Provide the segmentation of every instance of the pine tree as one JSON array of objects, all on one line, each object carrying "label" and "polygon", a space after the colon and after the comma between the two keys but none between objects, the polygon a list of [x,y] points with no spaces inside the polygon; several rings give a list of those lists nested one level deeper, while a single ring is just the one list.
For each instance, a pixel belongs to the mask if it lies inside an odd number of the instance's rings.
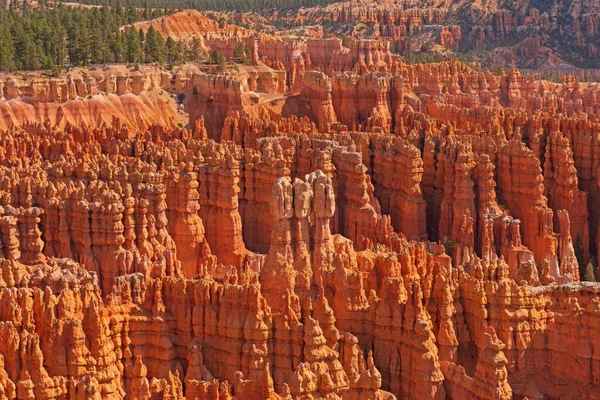
[{"label": "pine tree", "polygon": [[184,40],[178,40],[176,44],[176,49],[178,57],[177,56],[177,61],[185,61],[187,60],[186,55],[187,57],[187,46]]},{"label": "pine tree", "polygon": [[140,28],[138,33],[139,37],[139,40],[142,45],[145,41],[145,32]]},{"label": "pine tree", "polygon": [[190,53],[191,57],[190,60],[195,62],[200,60],[200,42],[198,38],[194,38],[191,45]]},{"label": "pine tree", "polygon": [[138,20],[138,14],[137,9],[135,5],[135,2],[129,2],[126,10],[127,22],[130,24]]},{"label": "pine tree", "polygon": [[104,37],[104,35],[98,20],[94,20],[91,30],[90,37],[90,41],[94,44],[90,48],[91,53],[90,55],[92,64],[97,64],[106,62],[109,52],[108,44]]},{"label": "pine tree", "polygon": [[87,65],[90,57],[90,37],[88,28],[86,24],[82,24],[78,37],[76,37],[77,47],[76,45],[77,50],[77,54],[78,64]]},{"label": "pine tree", "polygon": [[124,20],[124,13],[123,6],[121,0],[116,0],[116,1],[113,7],[114,7],[115,14],[119,22],[123,22]]},{"label": "pine tree", "polygon": [[210,58],[209,59],[211,64],[218,64],[222,66],[226,64],[226,59],[223,53],[218,49],[213,49],[210,54]]},{"label": "pine tree", "polygon": [[174,62],[179,61],[179,55],[177,47],[177,43],[169,36],[166,41],[165,48],[166,58],[169,63],[173,63]]},{"label": "pine tree", "polygon": [[52,54],[54,58],[54,62],[56,66],[62,67],[65,61],[67,53],[67,46],[65,38],[68,35],[63,25],[56,23],[55,28],[52,33],[53,49]]},{"label": "pine tree", "polygon": [[23,28],[22,24],[15,23],[12,28],[12,33],[14,42],[15,54],[15,67],[18,69],[28,69],[27,54],[30,43],[28,36]]},{"label": "pine tree", "polygon": [[144,5],[143,18],[147,20],[150,19],[150,7],[149,2],[150,1],[146,0],[144,1]]},{"label": "pine tree", "polygon": [[125,52],[127,61],[130,62],[140,62],[142,57],[142,44],[140,38],[140,34],[133,28],[129,28],[126,34],[126,48]]},{"label": "pine tree", "polygon": [[156,31],[151,25],[146,34],[146,39],[144,43],[144,47],[145,61],[150,63],[153,62],[162,62],[164,58],[165,47],[164,40],[161,34]]},{"label": "pine tree", "polygon": [[126,44],[124,39],[125,35],[118,30],[112,35],[110,43],[110,50],[112,54],[112,60],[115,62],[120,62],[124,59],[125,48]]},{"label": "pine tree", "polygon": [[2,25],[0,32],[0,70],[5,71],[11,71],[15,69],[15,50],[12,35],[8,26],[9,25]]},{"label": "pine tree", "polygon": [[587,264],[587,265],[583,279],[584,281],[595,282],[596,282],[595,271],[593,264],[591,262]]},{"label": "pine tree", "polygon": [[[78,8],[65,6],[53,0],[39,0],[37,8],[31,7],[32,1],[7,0],[5,9],[0,7],[0,70],[7,71],[19,69],[29,70],[39,68],[52,69],[57,73],[67,62],[73,66],[111,62],[162,62],[166,59],[170,63],[182,61],[209,61],[222,65],[227,61],[221,51],[212,51],[210,55],[203,51],[200,42],[197,38],[190,42],[166,40],[154,29],[149,29],[147,39],[144,31],[134,29],[132,24],[141,18],[154,18],[173,12],[173,7],[196,7],[200,4],[195,0],[181,0],[177,3],[150,0],[138,1],[108,0],[81,0],[87,4],[101,4],[98,8]],[[238,0],[201,0],[202,9],[242,10],[275,5],[272,0],[260,4],[253,0],[243,3]],[[240,42],[236,47],[234,56],[245,62],[251,59],[250,51]],[[290,0],[277,0],[283,5],[289,5]],[[304,0],[309,4],[316,0]],[[121,30],[122,25],[130,26]]]},{"label": "pine tree", "polygon": [[235,46],[233,55],[235,58],[239,58],[242,62],[245,62],[246,54],[245,47],[244,43],[241,42],[237,42]]}]

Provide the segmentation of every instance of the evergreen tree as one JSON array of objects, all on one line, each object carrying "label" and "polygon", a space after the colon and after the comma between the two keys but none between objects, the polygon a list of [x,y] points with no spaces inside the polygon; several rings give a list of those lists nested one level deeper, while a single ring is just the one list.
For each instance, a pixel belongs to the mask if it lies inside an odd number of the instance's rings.
[{"label": "evergreen tree", "polygon": [[64,26],[57,22],[54,26],[55,28],[52,32],[52,41],[51,52],[50,56],[53,57],[53,61],[56,66],[63,67],[67,54],[67,44],[65,40],[67,33]]},{"label": "evergreen tree", "polygon": [[11,71],[16,68],[15,61],[15,50],[12,35],[8,25],[2,25],[0,29],[0,69],[6,71]]},{"label": "evergreen tree", "polygon": [[130,24],[138,20],[138,14],[137,9],[134,2],[129,2],[127,8],[126,14],[127,18],[127,22]]},{"label": "evergreen tree", "polygon": [[142,43],[140,39],[140,34],[133,28],[129,28],[125,34],[126,38],[126,48],[125,52],[127,61],[130,62],[140,62],[142,58]]},{"label": "evergreen tree", "polygon": [[246,53],[246,49],[244,43],[241,42],[237,42],[235,46],[233,55],[235,58],[239,58],[243,63],[245,61]]},{"label": "evergreen tree", "polygon": [[87,65],[90,57],[90,37],[88,28],[86,24],[82,24],[81,28],[75,38],[76,46],[76,65]]},{"label": "evergreen tree", "polygon": [[118,21],[123,21],[124,19],[124,15],[125,15],[122,2],[120,1],[122,0],[116,0],[114,6],[113,5],[114,9],[115,15]]},{"label": "evergreen tree", "polygon": [[103,31],[98,20],[94,20],[91,28],[90,37],[90,41],[93,45],[90,48],[90,53],[91,63],[94,64],[104,63],[108,59],[109,53],[108,42],[105,40]]},{"label": "evergreen tree", "polygon": [[190,52],[190,56],[189,60],[196,62],[200,60],[200,42],[198,38],[194,38],[192,42]]},{"label": "evergreen tree", "polygon": [[[197,38],[189,42],[166,39],[152,27],[148,31],[148,38],[142,30],[136,30],[132,24],[142,18],[154,18],[173,12],[174,7],[196,7],[201,9],[246,10],[273,6],[275,0],[269,0],[260,5],[255,2],[240,2],[236,0],[177,0],[177,2],[162,0],[127,1],[119,0],[79,0],[89,4],[97,4],[102,7],[86,9],[67,6],[51,0],[39,0],[37,8],[30,7],[33,3],[29,0],[24,3],[13,0],[8,0],[7,8],[0,8],[0,71],[43,69],[56,71],[68,64],[74,66],[112,62],[151,62],[208,61],[222,65],[227,61],[221,51],[212,51],[210,55],[203,51],[200,42]],[[252,59],[248,49],[240,42],[236,47],[234,56],[243,61]],[[288,5],[291,0],[277,0]],[[313,5],[317,0],[304,0]]]},{"label": "evergreen tree", "polygon": [[222,66],[226,64],[226,59],[223,53],[218,49],[213,49],[210,53],[209,62],[213,64],[218,64]]},{"label": "evergreen tree", "polygon": [[145,61],[150,63],[153,62],[163,62],[164,58],[165,48],[165,43],[163,38],[161,34],[156,31],[151,25],[146,34],[146,39],[144,43],[144,49]]},{"label": "evergreen tree", "polygon": [[180,60],[180,55],[179,55],[177,43],[169,36],[166,41],[165,46],[166,60],[170,63],[176,62]]},{"label": "evergreen tree", "polygon": [[593,264],[591,262],[587,264],[587,265],[583,279],[585,281],[592,282],[596,282],[595,271]]},{"label": "evergreen tree", "polygon": [[183,40],[179,40],[176,44],[176,49],[178,57],[177,56],[177,61],[185,61],[187,60],[186,56],[187,50],[187,46],[185,41]]},{"label": "evergreen tree", "polygon": [[139,39],[141,44],[143,44],[145,41],[145,34],[143,30],[143,29],[140,28],[139,31]]},{"label": "evergreen tree", "polygon": [[118,30],[113,34],[111,35],[110,42],[110,49],[112,56],[112,61],[117,62],[122,62],[124,58],[126,44],[125,41],[125,35]]},{"label": "evergreen tree", "polygon": [[143,18],[147,20],[150,19],[151,14],[150,11],[149,1],[148,0],[144,0],[144,5]]}]

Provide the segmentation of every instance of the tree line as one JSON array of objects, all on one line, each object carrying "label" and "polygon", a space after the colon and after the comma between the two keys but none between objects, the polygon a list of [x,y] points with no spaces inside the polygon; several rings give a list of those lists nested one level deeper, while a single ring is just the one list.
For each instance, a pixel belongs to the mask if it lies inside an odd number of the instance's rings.
[{"label": "tree line", "polygon": [[306,6],[330,0],[137,0],[83,0],[79,2],[91,4],[102,3],[90,8],[67,6],[53,0],[39,0],[35,8],[31,6],[31,0],[8,0],[4,8],[0,7],[0,71],[31,70],[47,69],[56,72],[69,67],[126,62],[131,63],[195,61],[207,60],[221,64],[224,58],[218,52],[210,55],[200,51],[197,41],[176,41],[171,38],[165,39],[152,28],[145,33],[130,27],[132,23],[142,20],[148,20],[173,13],[177,9],[190,8],[220,10],[237,10],[241,11]]},{"label": "tree line", "polygon": [[[149,6],[156,8],[165,8],[196,9],[200,11],[210,10],[221,11],[235,11],[242,12],[253,11],[258,12],[275,9],[297,9],[301,7],[308,7],[332,3],[339,0],[149,0]],[[80,0],[77,2],[88,4],[93,4],[100,5],[107,0]]]},{"label": "tree line", "polygon": [[149,7],[146,1],[146,6],[140,9],[132,2],[126,7],[119,3],[109,6],[89,8],[78,8],[61,5],[49,8],[44,2],[40,7],[25,12],[11,8],[0,10],[0,71],[49,69],[56,71],[70,67],[109,63],[176,62],[180,61],[199,60],[204,56],[198,49],[200,44],[196,41],[188,42],[177,42],[171,38],[166,39],[151,27],[147,32],[124,26],[140,20],[156,18],[173,12],[169,9],[158,9]]}]

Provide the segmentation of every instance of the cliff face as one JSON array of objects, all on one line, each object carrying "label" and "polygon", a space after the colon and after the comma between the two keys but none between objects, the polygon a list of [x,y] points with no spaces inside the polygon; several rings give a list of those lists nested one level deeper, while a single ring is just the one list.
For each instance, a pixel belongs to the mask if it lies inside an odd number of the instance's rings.
[{"label": "cliff face", "polygon": [[55,78],[29,78],[6,75],[0,76],[0,92],[3,98],[0,104],[0,129],[8,129],[40,123],[48,128],[66,129],[73,127],[88,129],[109,128],[119,129],[126,128],[134,132],[141,132],[158,127],[168,129],[184,126],[193,128],[196,121],[205,116],[212,116],[205,119],[204,126],[210,138],[219,139],[225,118],[232,113],[250,108],[252,95],[278,93],[286,90],[286,71],[278,72],[264,65],[260,67],[248,66],[234,74],[216,74],[203,72],[196,65],[184,64],[170,70],[160,67],[143,66],[138,69],[117,65],[103,68],[75,69],[65,77]]},{"label": "cliff face", "polygon": [[163,81],[169,79],[158,70],[129,71],[125,68],[114,69],[89,76],[76,72],[65,78],[50,79],[44,78],[35,78],[28,81],[7,77],[0,78],[0,84],[3,100],[0,104],[2,115],[0,125],[3,129],[35,123],[39,123],[63,128],[69,125],[90,128],[124,125],[132,129],[144,130],[154,125],[174,128],[183,119],[178,113],[176,102],[165,92],[161,89]]},{"label": "cliff face", "polygon": [[318,126],[324,130],[332,123],[337,121],[337,119],[332,102],[332,83],[330,78],[323,73],[311,72],[304,73],[302,88],[300,94],[301,99],[309,104],[315,120]]},{"label": "cliff face", "polygon": [[134,28],[145,32],[151,27],[166,37],[171,37],[175,40],[197,38],[206,41],[210,41],[211,39],[233,37],[235,36],[243,38],[252,35],[252,32],[239,26],[217,21],[202,14],[196,10],[185,10],[171,15],[167,15],[154,20],[138,22],[133,24]]},{"label": "cliff face", "polygon": [[600,74],[596,59],[598,51],[600,9],[594,1],[586,0],[576,4],[565,0],[556,0],[540,3],[523,0],[513,1],[499,0],[489,5],[473,0],[443,2],[438,0],[396,3],[385,0],[345,1],[324,5],[317,5],[292,12],[263,11],[243,13],[207,11],[204,15],[195,10],[185,10],[153,20],[134,23],[134,28],[146,31],[151,26],[164,36],[188,42],[195,40],[201,51],[208,52],[217,48],[227,57],[232,57],[237,45],[242,44],[251,51],[253,63],[262,62],[276,69],[297,70],[288,76],[287,85],[292,86],[306,66],[312,62],[325,72],[331,68],[348,71],[364,60],[366,64],[383,66],[384,62],[399,58],[398,54],[411,58],[425,53],[431,57],[446,59],[458,58],[508,69],[515,67],[537,71],[553,79],[568,73],[590,81],[596,81]]}]

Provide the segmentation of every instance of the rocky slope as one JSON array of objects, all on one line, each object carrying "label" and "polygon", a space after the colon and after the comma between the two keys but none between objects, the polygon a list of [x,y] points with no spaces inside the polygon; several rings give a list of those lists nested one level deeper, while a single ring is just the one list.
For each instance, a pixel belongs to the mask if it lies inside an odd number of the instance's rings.
[{"label": "rocky slope", "polygon": [[596,57],[600,43],[597,27],[600,9],[595,1],[574,2],[561,0],[547,1],[503,1],[458,0],[448,1],[431,0],[423,1],[351,0],[285,12],[277,11],[266,11],[259,15],[249,14],[236,20],[245,22],[247,26],[261,28],[270,23],[274,26],[291,26],[288,31],[298,34],[313,37],[321,31],[315,27],[323,27],[325,34],[330,33],[348,38],[356,37],[389,41],[396,52],[425,62],[433,58],[448,59],[458,58],[473,60],[495,67],[516,67],[537,70],[555,78],[569,68],[582,78],[597,79],[597,71],[592,74],[580,68],[600,68]]}]

